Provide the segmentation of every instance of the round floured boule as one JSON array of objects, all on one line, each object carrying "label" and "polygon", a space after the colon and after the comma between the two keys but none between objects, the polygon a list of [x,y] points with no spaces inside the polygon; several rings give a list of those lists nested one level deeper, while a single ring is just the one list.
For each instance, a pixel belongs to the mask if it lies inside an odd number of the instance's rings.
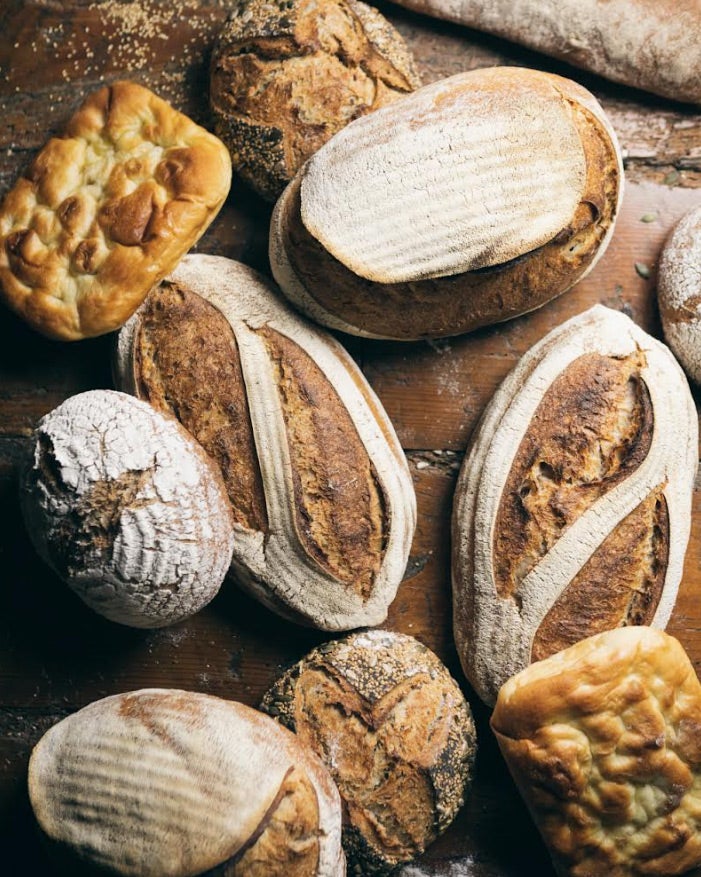
[{"label": "round floured boule", "polygon": [[95,390],[71,397],[41,420],[35,433],[33,461],[23,480],[21,501],[28,532],[41,556],[91,608],[113,621],[137,627],[158,627],[171,624],[199,610],[216,595],[230,562],[234,539],[232,516],[220,474],[205,452],[175,420],[165,417],[145,403],[117,391]]},{"label": "round floured boule", "polygon": [[356,633],[338,641],[321,644],[282,676],[265,695],[261,707],[295,732],[302,743],[322,759],[338,787],[344,804],[344,844],[352,874],[392,874],[398,866],[415,858],[447,828],[462,805],[476,751],[475,730],[470,709],[455,680],[433,652],[412,637],[388,631],[373,630]]},{"label": "round floured boule", "polygon": [[173,274],[156,288],[119,334],[115,371],[117,385],[178,418],[220,466],[235,518],[236,542],[231,566],[238,582],[269,608],[286,618],[328,630],[343,630],[382,623],[405,571],[416,520],[415,494],[404,455],[389,419],[358,367],[334,338],[295,314],[278,295],[275,286],[249,267],[222,257],[195,254],[184,259]]},{"label": "round floured boule", "polygon": [[496,68],[472,71],[439,81],[344,128],[308,161],[277,203],[271,223],[270,259],[275,278],[292,301],[321,323],[355,334],[403,340],[460,333],[534,309],[566,290],[590,270],[609,242],[622,194],[622,163],[615,135],[599,104],[583,87],[560,77],[526,69]]},{"label": "round floured boule", "polygon": [[701,384],[701,205],[684,216],[674,229],[663,249],[658,269],[658,302],[665,338],[690,378],[697,384]]},{"label": "round floured boule", "polygon": [[274,201],[305,160],[349,121],[388,104],[421,85],[412,57],[400,35],[378,11],[357,0],[241,0],[220,34],[211,59],[210,98],[216,131],[229,148],[236,171],[264,197]]},{"label": "round floured boule", "polygon": [[559,326],[526,353],[492,398],[476,431],[456,486],[453,519],[453,612],[455,641],[466,675],[484,702],[493,703],[502,684],[521,669],[596,633],[619,626],[648,625],[663,628],[671,615],[682,573],[691,520],[691,502],[698,457],[698,418],[684,373],[668,349],[621,313],[598,305]]},{"label": "round floured boule", "polygon": [[49,838],[81,859],[112,874],[130,877],[192,877],[210,872],[235,877],[344,877],[345,865],[340,843],[341,813],[339,794],[321,762],[301,747],[293,735],[266,716],[242,704],[188,691],[146,689],[107,697],[89,705],[50,728],[34,749],[29,764],[29,796],[38,824]]}]

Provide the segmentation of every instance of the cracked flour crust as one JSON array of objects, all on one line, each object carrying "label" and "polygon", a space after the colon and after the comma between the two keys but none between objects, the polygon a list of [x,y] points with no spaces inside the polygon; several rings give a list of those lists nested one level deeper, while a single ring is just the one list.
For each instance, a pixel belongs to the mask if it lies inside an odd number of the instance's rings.
[{"label": "cracked flour crust", "polygon": [[178,423],[159,414],[147,404],[115,391],[95,390],[72,397],[42,419],[36,431],[33,464],[24,477],[21,502],[29,533],[40,555],[90,607],[114,621],[137,627],[159,627],[175,622],[199,610],[215,596],[229,566],[234,542],[232,515],[220,473],[199,446]]}]

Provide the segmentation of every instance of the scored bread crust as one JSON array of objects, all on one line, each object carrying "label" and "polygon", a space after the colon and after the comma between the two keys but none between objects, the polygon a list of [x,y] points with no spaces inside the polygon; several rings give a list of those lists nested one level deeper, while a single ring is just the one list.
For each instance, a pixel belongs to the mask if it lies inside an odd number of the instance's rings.
[{"label": "scored bread crust", "polygon": [[[453,623],[456,646],[466,675],[484,702],[493,703],[502,683],[533,660],[533,650],[541,627],[557,604],[560,614],[549,634],[551,641],[582,639],[583,624],[593,624],[596,631],[633,622],[604,600],[610,590],[605,581],[590,584],[588,619],[568,615],[568,589],[580,575],[586,592],[587,563],[643,503],[657,496],[665,509],[666,526],[650,565],[662,582],[653,584],[650,604],[644,607],[645,622],[663,628],[669,620],[681,578],[691,519],[691,498],[698,457],[698,423],[695,405],[682,371],[668,349],[621,313],[597,305],[551,331],[522,357],[487,406],[468,451],[456,486],[452,528]],[[556,517],[567,518],[573,494],[567,495],[569,471],[558,473],[540,447],[540,405],[555,382],[591,355],[622,365],[628,357],[641,358],[636,370],[644,416],[639,441],[645,453],[635,456],[631,470],[621,469],[616,477],[588,474],[579,423],[599,406],[608,404],[603,385],[592,378],[593,370],[584,367],[571,392],[576,404],[564,413],[562,435],[576,447],[574,480],[578,478],[592,498],[556,535],[510,590],[499,584],[497,550],[514,553],[515,568],[525,561],[520,547],[498,528],[506,491],[516,491],[521,514],[520,531],[534,515],[538,538],[548,539],[546,527],[508,479],[529,431],[546,483],[560,486],[551,503]],[[606,455],[611,435],[585,436],[587,445],[593,441],[593,454]],[[637,564],[631,544],[616,548],[613,554]],[[634,452],[635,444],[621,448],[622,453]],[[541,489],[524,484],[524,493]]]},{"label": "scored bread crust", "polygon": [[[287,296],[313,318],[333,328],[364,336],[402,340],[458,334],[532,310],[569,289],[593,267],[609,242],[622,197],[623,170],[616,136],[598,103],[585,89],[563,78],[531,70],[496,68],[460,74],[421,90],[398,104],[348,126],[339,136],[348,145],[375,137],[391,166],[388,172],[398,185],[397,200],[408,199],[406,209],[394,209],[391,192],[381,199],[359,172],[356,189],[390,221],[382,221],[380,239],[369,262],[355,243],[346,253],[343,237],[336,236],[332,205],[338,201],[337,173],[324,176],[326,151],[334,148],[335,137],[300,172],[277,203],[271,222],[270,257],[273,274]],[[411,165],[411,148],[392,159],[394,117],[410,117],[409,128],[421,129],[428,115],[422,111],[413,118],[413,107],[426,102],[425,95],[434,95],[436,118],[444,120],[430,136],[437,154],[445,153],[444,137],[459,138],[461,126],[474,143],[447,154],[457,176],[462,159],[487,168],[477,179],[472,194],[456,201],[456,184],[449,174],[443,181],[446,197],[453,206],[449,223],[440,212],[423,229],[422,190],[439,206],[441,198]],[[537,108],[542,104],[561,115],[564,129],[572,131],[582,156],[584,175],[580,179],[577,162],[564,142],[561,169],[550,180],[546,169],[536,173],[535,166],[548,160],[554,149],[548,146],[535,164],[532,142],[518,147],[531,158],[523,165],[523,178],[498,164],[509,156],[508,118],[505,123],[503,153],[489,141],[489,111],[496,117],[502,92],[504,107],[518,95],[520,103]],[[537,226],[526,193],[551,188],[555,200],[572,200],[567,219],[552,226]],[[382,236],[387,237],[391,271],[400,270],[403,281],[386,283],[371,265],[383,258]],[[471,106],[483,92],[490,95],[483,134],[471,130]],[[416,216],[421,232],[409,228],[398,243],[393,217],[398,213]],[[503,211],[506,222],[494,225],[489,217]],[[330,229],[335,256],[323,245]],[[417,194],[401,187],[416,177]],[[439,257],[424,243],[435,236]],[[318,184],[305,191],[308,177],[312,172]],[[488,205],[474,217],[474,202]],[[464,270],[467,250],[474,270]],[[315,192],[321,192],[319,205],[313,205]],[[403,176],[393,164],[409,168]],[[342,155],[348,148],[334,150]]]},{"label": "scored bread crust", "polygon": [[671,877],[701,866],[701,685],[681,644],[668,634],[646,627],[629,627],[601,633],[531,666],[510,679],[502,688],[490,723],[511,773],[551,853],[558,874],[562,877],[605,875],[612,877]]},{"label": "scored bread crust", "polygon": [[231,180],[231,161],[226,147],[215,137],[147,89],[133,82],[121,81],[92,93],[69,121],[62,136],[50,139],[5,198],[0,211],[0,288],[3,300],[38,332],[59,340],[76,340],[109,332],[121,326],[141,303],[150,288],[169,272],[205,231],[227,196]]},{"label": "scored bread crust", "polygon": [[[51,839],[94,865],[124,876],[190,877],[212,871],[238,877],[254,872],[282,877],[344,877],[345,865],[341,844],[341,808],[338,792],[322,763],[302,747],[293,735],[266,716],[245,705],[204,694],[179,690],[143,689],[97,700],[52,727],[35,746],[30,759],[28,781],[30,801],[40,827]],[[296,864],[301,859],[308,861],[301,871]],[[248,871],[252,857],[256,868]]]},{"label": "scored bread crust", "polygon": [[[225,365],[236,359],[241,365],[241,394],[236,399],[203,401],[197,420],[206,425],[218,417],[221,407],[229,411],[209,443],[199,436],[221,466],[233,506],[239,505],[237,492],[257,494],[255,511],[242,509],[236,515],[236,538],[232,566],[237,581],[273,611],[294,621],[329,630],[345,630],[382,622],[403,576],[415,526],[416,500],[404,454],[388,417],[356,364],[336,340],[296,315],[277,294],[274,286],[251,268],[223,257],[196,255],[186,257],[165,283],[201,298],[216,310],[220,323],[214,332],[230,334],[225,359],[210,378],[215,392]],[[157,313],[159,289],[155,291],[119,334],[114,375],[119,386],[180,417],[209,391],[186,390],[195,368],[178,365],[175,379],[160,399],[150,389],[148,380],[159,359],[158,349],[143,352],[140,335],[152,298]],[[221,452],[237,421],[250,423],[250,437]],[[247,474],[254,470],[260,474],[245,485],[233,466],[242,464]],[[379,539],[365,540],[366,528],[379,517]],[[203,361],[212,353],[205,334],[197,354]],[[169,331],[176,344],[186,335],[177,321]],[[344,460],[343,472],[328,458],[330,453]],[[329,561],[339,556],[342,572]],[[347,562],[352,554],[358,565]],[[376,494],[378,509],[371,504]]]}]

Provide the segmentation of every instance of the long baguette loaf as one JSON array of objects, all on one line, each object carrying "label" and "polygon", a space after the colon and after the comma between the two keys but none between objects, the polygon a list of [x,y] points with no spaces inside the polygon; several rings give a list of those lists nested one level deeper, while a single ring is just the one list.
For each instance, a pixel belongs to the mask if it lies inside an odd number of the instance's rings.
[{"label": "long baguette loaf", "polygon": [[696,0],[659,0],[514,0],[395,0],[401,5],[416,11],[469,26],[527,46],[613,80],[677,100],[701,103],[701,4]]}]

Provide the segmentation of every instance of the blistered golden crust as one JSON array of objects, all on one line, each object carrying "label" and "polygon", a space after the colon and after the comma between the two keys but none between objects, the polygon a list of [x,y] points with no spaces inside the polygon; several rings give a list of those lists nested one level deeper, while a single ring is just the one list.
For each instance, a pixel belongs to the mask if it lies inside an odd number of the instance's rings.
[{"label": "blistered golden crust", "polygon": [[219,140],[144,87],[132,82],[117,82],[90,95],[69,122],[63,135],[49,141],[6,197],[0,209],[0,286],[4,301],[40,333],[62,340],[75,340],[105,333],[120,327],[142,301],[150,288],[167,274],[201,236],[225,200],[230,187],[231,169],[228,152]]},{"label": "blistered golden crust", "polygon": [[559,874],[575,877],[635,877],[639,875],[678,875],[701,864],[701,687],[683,647],[671,636],[647,627],[628,627],[597,635],[528,668],[510,679],[501,689],[491,723],[512,774],[549,848]]}]

